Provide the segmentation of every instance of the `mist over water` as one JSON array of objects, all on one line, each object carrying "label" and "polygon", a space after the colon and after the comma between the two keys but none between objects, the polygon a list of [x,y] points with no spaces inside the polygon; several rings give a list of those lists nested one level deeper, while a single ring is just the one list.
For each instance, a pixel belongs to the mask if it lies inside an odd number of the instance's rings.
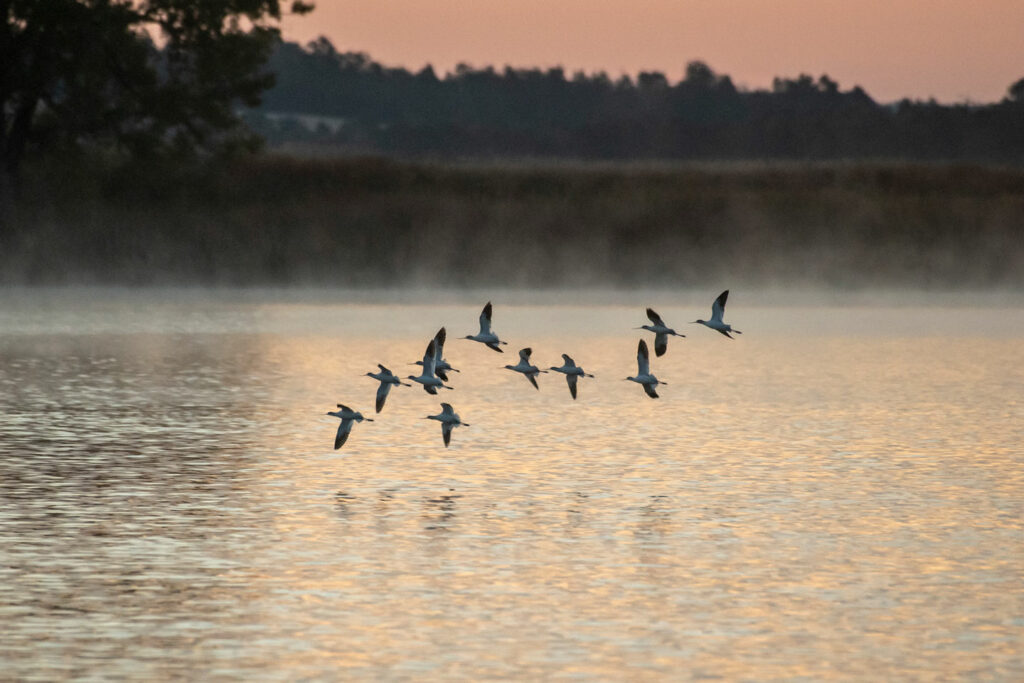
[{"label": "mist over water", "polygon": [[[245,677],[271,680],[350,677],[404,679],[586,678],[1020,678],[1024,673],[1024,544],[1024,305],[1012,290],[998,296],[732,291],[725,318],[745,333],[734,342],[688,321],[708,317],[713,291],[231,291],[7,290],[0,295],[0,610],[4,672],[15,679]],[[433,398],[417,388],[396,387],[380,415],[372,415],[377,361],[405,376],[439,326],[447,326],[455,390]],[[667,384],[656,402],[622,378],[635,373],[636,343],[648,304],[683,333],[651,367]],[[540,392],[502,366],[526,345],[541,368],[560,364],[563,351],[592,373],[572,402],[562,375],[540,375]],[[457,337],[475,333],[480,306],[494,300],[494,329],[510,343],[503,356]],[[357,425],[341,451],[331,450],[337,421],[323,414],[340,401],[378,420]],[[447,450],[433,415],[444,399],[472,426],[457,429]]]},{"label": "mist over water", "polygon": [[746,162],[695,164],[656,163],[604,164],[563,162],[447,164],[376,159],[304,159],[265,157],[240,163],[181,168],[139,163],[121,168],[80,168],[58,175],[60,182],[27,184],[0,235],[0,285],[326,286],[351,288],[630,288],[743,288],[840,289],[907,288],[954,291],[967,288],[1020,290],[1024,283],[1024,175],[1019,168],[946,164]]}]

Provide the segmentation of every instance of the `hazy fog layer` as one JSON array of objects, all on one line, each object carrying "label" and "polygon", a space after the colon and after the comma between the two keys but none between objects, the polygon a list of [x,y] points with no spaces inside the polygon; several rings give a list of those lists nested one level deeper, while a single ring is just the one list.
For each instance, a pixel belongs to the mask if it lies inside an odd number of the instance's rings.
[{"label": "hazy fog layer", "polygon": [[448,166],[368,160],[312,161],[272,158],[234,165],[195,168],[136,166],[68,177],[62,185],[33,184],[7,213],[0,254],[0,279],[9,284],[120,284],[396,286],[710,288],[741,285],[840,288],[907,287],[930,289],[1021,288],[1024,274],[1024,170],[952,165],[587,165]]}]

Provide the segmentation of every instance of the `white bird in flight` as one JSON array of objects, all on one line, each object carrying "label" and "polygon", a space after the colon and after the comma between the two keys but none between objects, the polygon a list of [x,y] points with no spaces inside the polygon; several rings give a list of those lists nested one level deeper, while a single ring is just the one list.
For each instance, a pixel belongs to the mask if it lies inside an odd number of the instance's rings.
[{"label": "white bird in flight", "polygon": [[432,419],[441,422],[443,439],[446,448],[449,446],[452,431],[455,426],[471,426],[467,423],[462,422],[458,414],[455,413],[451,405],[447,403],[441,403],[442,412],[437,415],[426,416],[424,419]]},{"label": "white bird in flight", "polygon": [[627,377],[626,380],[634,381],[642,385],[648,396],[655,399],[659,397],[655,390],[658,384],[667,384],[658,380],[650,371],[649,366],[649,353],[645,340],[640,340],[638,346],[637,358],[638,366],[638,372],[636,377]]},{"label": "white bird in flight", "polygon": [[478,334],[474,336],[467,336],[463,338],[483,343],[488,347],[498,352],[503,352],[499,345],[508,343],[500,340],[496,334],[492,332],[491,328],[492,310],[492,305],[489,301],[482,310],[479,320],[480,330]]},{"label": "white bird in flight", "polygon": [[408,376],[407,379],[410,379],[421,384],[426,392],[433,395],[437,394],[437,388],[453,389],[443,384],[441,379],[435,376],[435,370],[434,366],[436,354],[435,353],[435,340],[431,339],[426,350],[421,363],[423,369],[421,375],[417,376]]},{"label": "white bird in flight", "polygon": [[692,322],[702,324],[719,332],[729,338],[733,339],[729,333],[743,334],[740,330],[733,329],[731,325],[723,322],[724,310],[728,296],[730,290],[726,290],[719,295],[712,306],[712,318],[708,321],[698,319]]},{"label": "white bird in flight", "polygon": [[331,411],[327,412],[327,415],[336,417],[341,419],[336,436],[333,449],[337,450],[345,443],[351,431],[354,422],[371,421],[375,421],[373,419],[364,417],[360,412],[354,411],[342,404],[337,404],[339,410],[335,412]]},{"label": "white bird in flight", "polygon": [[378,363],[379,373],[366,373],[366,375],[379,381],[380,383],[376,393],[376,412],[380,413],[384,405],[392,385],[413,386],[410,384],[404,383],[386,367]]},{"label": "white bird in flight", "polygon": [[527,347],[519,351],[520,362],[516,365],[505,365],[504,368],[521,373],[528,379],[535,388],[539,390],[539,386],[536,380],[537,373],[545,373],[548,371],[541,370],[536,366],[530,364],[530,356],[532,352],[531,348]]},{"label": "white bird in flight", "polygon": [[[443,349],[446,339],[446,331],[443,326],[437,333],[434,338],[435,346],[435,352],[434,357],[435,365],[434,369],[435,373],[442,381],[447,382],[448,380],[447,371],[460,372],[451,366],[443,357]],[[423,361],[416,361],[415,365],[422,365]]]},{"label": "white bird in flight", "polygon": [[594,378],[592,374],[585,373],[583,369],[575,364],[574,360],[566,354],[561,354],[564,361],[563,367],[550,367],[549,369],[553,371],[560,372],[565,374],[571,396],[575,400],[577,396],[577,380],[581,377],[587,377]]},{"label": "white bird in flight", "polygon": [[685,337],[685,335],[678,333],[673,329],[668,327],[657,313],[651,308],[647,308],[646,311],[647,316],[653,324],[651,325],[645,325],[637,329],[643,329],[655,333],[655,352],[658,357],[664,355],[667,349],[667,337],[670,335]]}]

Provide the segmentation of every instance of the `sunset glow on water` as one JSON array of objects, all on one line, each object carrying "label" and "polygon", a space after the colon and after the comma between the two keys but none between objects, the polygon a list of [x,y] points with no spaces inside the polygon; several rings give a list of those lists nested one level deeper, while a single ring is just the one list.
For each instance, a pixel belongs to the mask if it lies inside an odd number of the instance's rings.
[{"label": "sunset glow on water", "polygon": [[[688,321],[706,316],[715,291],[603,305],[543,305],[494,298],[494,329],[511,343],[503,356],[458,337],[474,333],[481,302],[345,304],[345,294],[263,300],[259,296],[14,294],[0,300],[0,608],[4,673],[14,678],[207,678],[542,679],[560,676],[605,679],[936,678],[1018,679],[1024,672],[1024,543],[1024,314],[1021,307],[756,305],[734,290],[726,317],[745,333],[734,342]],[[406,376],[439,326],[448,327],[447,359],[459,370],[442,398],[397,386],[380,415],[372,415],[376,362]],[[628,381],[647,304],[683,333],[651,366],[666,385],[655,402]],[[542,368],[560,364],[563,351],[592,373],[573,402],[561,375],[541,375],[539,392],[504,366],[523,345]],[[340,401],[377,420],[357,424],[342,450],[331,450],[337,421],[324,415]],[[457,429],[447,450],[433,415],[444,399],[472,426]]]}]

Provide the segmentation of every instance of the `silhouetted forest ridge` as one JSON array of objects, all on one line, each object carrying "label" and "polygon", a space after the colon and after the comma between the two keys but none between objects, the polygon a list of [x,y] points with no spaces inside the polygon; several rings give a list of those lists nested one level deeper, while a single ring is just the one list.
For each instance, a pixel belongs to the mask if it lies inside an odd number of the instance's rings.
[{"label": "silhouetted forest ridge", "polygon": [[776,78],[770,90],[744,90],[700,61],[689,62],[683,78],[674,84],[662,73],[649,72],[613,79],[604,73],[566,75],[563,69],[473,68],[464,64],[440,78],[429,66],[417,72],[382,66],[363,53],[340,52],[324,37],[303,47],[293,42],[280,43],[269,63],[277,84],[265,94],[262,107],[247,116],[249,124],[274,146],[299,144],[311,150],[440,157],[567,157],[585,159],[895,159],[1024,162],[1024,78],[1011,85],[1003,101],[984,105],[909,101],[880,105],[858,86],[845,91],[829,77]]}]

